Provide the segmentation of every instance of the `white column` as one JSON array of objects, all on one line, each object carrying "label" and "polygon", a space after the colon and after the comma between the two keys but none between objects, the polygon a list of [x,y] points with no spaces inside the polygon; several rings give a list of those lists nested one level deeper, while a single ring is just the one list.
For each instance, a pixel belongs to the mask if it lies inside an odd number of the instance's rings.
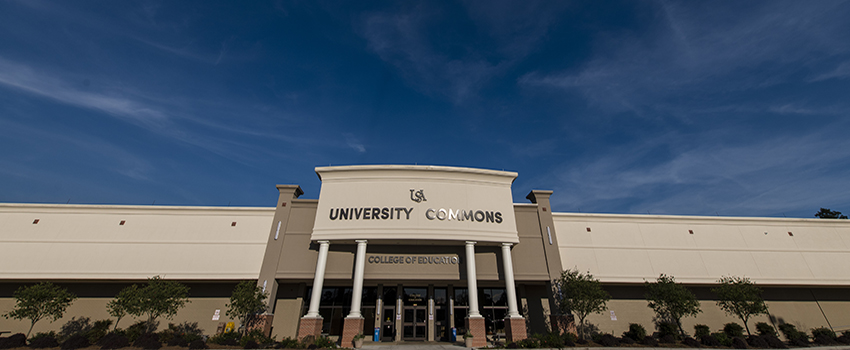
[{"label": "white column", "polygon": [[468,286],[469,308],[468,317],[475,318],[482,317],[479,312],[477,289],[477,285],[475,261],[475,251],[474,246],[477,242],[466,241],[465,251],[466,255],[467,279]]},{"label": "white column", "polygon": [[319,318],[319,307],[321,299],[323,284],[329,246],[329,241],[318,241],[319,245],[319,252],[311,295],[311,299],[308,312],[304,317]]},{"label": "white column", "polygon": [[505,276],[506,290],[508,301],[508,317],[515,318],[520,318],[523,317],[519,314],[516,300],[514,273],[512,263],[511,247],[513,243],[502,243],[503,267]]},{"label": "white column", "polygon": [[353,286],[351,308],[350,312],[347,318],[362,318],[361,309],[361,303],[363,283],[364,277],[365,257],[367,245],[367,240],[356,240],[357,246]]}]

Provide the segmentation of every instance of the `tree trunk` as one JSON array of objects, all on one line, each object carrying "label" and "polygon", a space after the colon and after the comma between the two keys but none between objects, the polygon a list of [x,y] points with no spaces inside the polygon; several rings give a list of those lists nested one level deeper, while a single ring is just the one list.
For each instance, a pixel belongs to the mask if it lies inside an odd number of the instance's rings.
[{"label": "tree trunk", "polygon": [[32,321],[31,323],[31,327],[29,329],[27,334],[27,338],[29,338],[29,336],[34,326],[34,324],[38,321]]},{"label": "tree trunk", "polygon": [[747,332],[747,335],[750,336],[751,336],[750,330],[749,330],[747,322],[747,319],[742,318],[745,328]]},{"label": "tree trunk", "polygon": [[685,337],[685,333],[682,327],[680,319],[676,319],[676,322],[678,327],[680,331],[680,334],[683,340]]}]

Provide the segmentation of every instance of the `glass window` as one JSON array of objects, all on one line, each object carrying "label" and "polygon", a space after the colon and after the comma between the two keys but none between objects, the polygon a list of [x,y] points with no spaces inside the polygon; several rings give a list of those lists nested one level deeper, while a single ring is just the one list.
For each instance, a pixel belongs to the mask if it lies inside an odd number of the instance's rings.
[{"label": "glass window", "polygon": [[468,289],[466,288],[454,288],[455,295],[454,296],[454,305],[457,306],[468,306]]}]

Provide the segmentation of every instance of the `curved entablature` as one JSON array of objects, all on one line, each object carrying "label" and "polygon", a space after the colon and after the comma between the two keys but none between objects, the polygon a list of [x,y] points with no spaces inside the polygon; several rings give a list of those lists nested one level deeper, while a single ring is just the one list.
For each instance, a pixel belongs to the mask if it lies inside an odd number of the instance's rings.
[{"label": "curved entablature", "polygon": [[316,218],[311,237],[312,241],[327,240],[354,240],[359,239],[396,240],[476,241],[483,243],[519,243],[512,200],[511,185],[518,173],[493,170],[438,166],[389,165],[356,166],[319,167],[314,170],[322,181]]}]

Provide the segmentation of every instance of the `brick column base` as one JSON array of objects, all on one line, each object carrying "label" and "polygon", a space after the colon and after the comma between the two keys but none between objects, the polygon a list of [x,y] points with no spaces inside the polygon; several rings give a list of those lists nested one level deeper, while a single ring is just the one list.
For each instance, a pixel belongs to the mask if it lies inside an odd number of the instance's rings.
[{"label": "brick column base", "polygon": [[257,329],[263,330],[262,331],[265,336],[271,337],[272,326],[273,322],[274,316],[273,314],[263,314],[261,315],[255,315],[256,319],[251,322],[251,326],[249,327],[249,331]]},{"label": "brick column base", "polygon": [[505,323],[505,328],[506,338],[508,342],[514,342],[522,340],[527,338],[526,318],[515,318],[507,317],[504,319]]},{"label": "brick column base", "polygon": [[485,321],[483,317],[476,317],[472,318],[468,317],[465,320],[467,332],[473,336],[473,342],[472,347],[487,347],[486,332],[486,328]]},{"label": "brick column base", "polygon": [[340,346],[344,348],[354,347],[353,342],[354,336],[355,336],[363,332],[364,317],[360,317],[352,318],[346,317],[344,320],[344,324],[342,336],[340,338]]},{"label": "brick column base", "polygon": [[302,340],[306,337],[310,336],[317,337],[321,336],[323,321],[323,317],[302,317],[300,321],[298,332],[298,340]]},{"label": "brick column base", "polygon": [[571,333],[577,336],[577,330],[573,314],[568,315],[550,315],[550,320],[553,332],[564,333]]}]

